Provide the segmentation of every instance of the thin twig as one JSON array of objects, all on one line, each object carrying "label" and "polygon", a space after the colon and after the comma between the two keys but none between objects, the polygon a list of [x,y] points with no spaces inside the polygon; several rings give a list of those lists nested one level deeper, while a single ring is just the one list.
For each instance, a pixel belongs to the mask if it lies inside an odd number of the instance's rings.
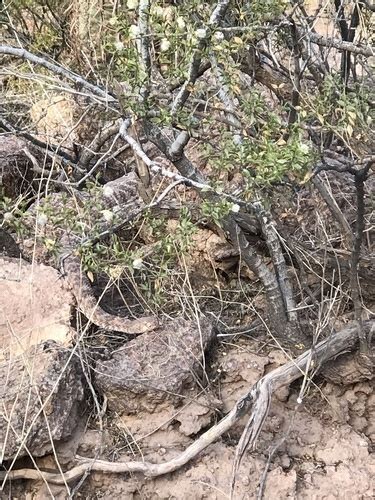
[{"label": "thin twig", "polygon": [[367,48],[356,44],[352,42],[349,42],[334,38],[327,38],[323,36],[310,32],[301,34],[301,31],[299,31],[301,36],[304,38],[310,39],[315,44],[326,47],[330,47],[350,52],[355,54],[359,54],[368,57],[374,56],[375,53],[373,48]]},{"label": "thin twig", "polygon": [[338,206],[336,201],[332,195],[328,190],[317,174],[312,180],[312,182],[327,205],[329,209],[334,217],[339,223],[345,235],[345,237],[348,248],[350,248],[353,241],[353,233],[351,228],[347,220]]}]

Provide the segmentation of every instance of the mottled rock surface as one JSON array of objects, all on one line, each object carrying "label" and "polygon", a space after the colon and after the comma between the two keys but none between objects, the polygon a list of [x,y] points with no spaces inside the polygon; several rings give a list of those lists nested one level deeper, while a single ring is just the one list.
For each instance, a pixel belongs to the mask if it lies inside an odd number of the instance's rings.
[{"label": "mottled rock surface", "polygon": [[0,378],[3,382],[0,386],[0,399],[1,403],[0,422],[0,457],[4,460],[11,459],[16,456],[21,457],[30,453],[34,456],[41,456],[52,451],[54,443],[67,439],[72,434],[81,416],[81,408],[84,397],[83,381],[80,360],[76,357],[71,355],[70,351],[59,346],[54,341],[48,341],[32,347],[22,355],[0,363]]},{"label": "mottled rock surface", "polygon": [[98,363],[96,371],[96,383],[100,390],[107,396],[109,408],[120,414],[130,414],[143,410],[152,412],[163,402],[167,400],[178,401],[196,382],[204,371],[204,352],[214,338],[211,322],[201,319],[199,327],[196,322],[180,319],[176,319],[167,323],[157,331],[147,332],[128,343],[119,350],[115,351],[110,360]]},{"label": "mottled rock surface", "polygon": [[44,340],[54,340],[67,346],[71,338],[72,332],[70,325],[71,312],[74,301],[73,295],[64,287],[58,272],[51,267],[35,263],[31,264],[22,259],[0,257],[0,361],[13,359],[14,357],[24,353],[32,346]]}]

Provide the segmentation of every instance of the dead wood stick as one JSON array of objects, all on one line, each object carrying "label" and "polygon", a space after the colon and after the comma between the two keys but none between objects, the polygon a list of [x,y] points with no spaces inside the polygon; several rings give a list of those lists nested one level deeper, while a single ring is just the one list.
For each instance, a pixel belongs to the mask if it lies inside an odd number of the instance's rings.
[{"label": "dead wood stick", "polygon": [[[313,350],[308,350],[296,359],[274,370],[259,380],[244,397],[240,398],[229,413],[218,423],[201,436],[177,457],[167,462],[160,464],[133,461],[115,463],[103,460],[89,459],[78,457],[81,463],[64,474],[64,479],[60,474],[31,469],[22,469],[5,472],[0,472],[0,480],[9,479],[7,480],[26,479],[39,480],[43,477],[48,483],[60,484],[70,483],[80,478],[84,474],[91,471],[113,473],[141,473],[148,477],[155,477],[175,471],[186,464],[231,428],[235,422],[247,412],[252,406],[252,412],[248,423],[238,445],[236,456],[235,471],[246,449],[254,445],[266,419],[269,407],[271,394],[282,387],[290,385],[293,381],[304,375],[308,364],[314,369],[314,373],[328,361],[353,348],[358,342],[357,324],[354,323],[317,344]],[[370,320],[364,323],[364,328],[368,331],[375,326],[375,320]]]}]

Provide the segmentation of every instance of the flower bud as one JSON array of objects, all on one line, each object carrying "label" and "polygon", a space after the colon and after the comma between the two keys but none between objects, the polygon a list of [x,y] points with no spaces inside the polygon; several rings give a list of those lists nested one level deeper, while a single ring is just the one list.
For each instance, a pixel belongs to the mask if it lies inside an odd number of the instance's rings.
[{"label": "flower bud", "polygon": [[139,27],[136,25],[131,25],[129,29],[129,34],[132,38],[136,38],[139,34]]},{"label": "flower bud", "polygon": [[127,3],[127,8],[130,10],[135,10],[138,6],[138,0],[128,0]]},{"label": "flower bud", "polygon": [[186,24],[183,18],[183,16],[182,18],[181,16],[176,19],[177,27],[182,30],[183,29],[186,27]]},{"label": "flower bud", "polygon": [[203,28],[200,28],[195,31],[197,32],[195,32],[198,39],[203,39],[207,37],[207,30]]},{"label": "flower bud", "polygon": [[161,52],[165,52],[169,50],[171,44],[170,43],[168,39],[162,39],[160,45],[160,50]]}]

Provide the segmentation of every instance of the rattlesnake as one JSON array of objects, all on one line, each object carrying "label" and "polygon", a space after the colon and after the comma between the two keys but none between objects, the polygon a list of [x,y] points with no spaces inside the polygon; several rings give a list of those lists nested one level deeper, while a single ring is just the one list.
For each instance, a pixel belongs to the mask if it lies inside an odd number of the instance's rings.
[{"label": "rattlesnake", "polygon": [[64,259],[64,267],[65,279],[69,285],[76,299],[79,310],[93,323],[98,326],[107,330],[113,330],[129,334],[138,334],[153,330],[159,325],[156,317],[143,317],[136,319],[129,319],[113,315],[103,310],[98,304],[98,302],[94,295],[89,281],[87,277],[82,271],[80,259],[74,256],[70,256]]},{"label": "rattlesnake", "polygon": [[[153,330],[159,325],[156,317],[143,317],[136,319],[125,318],[108,313],[101,308],[93,293],[89,279],[83,271],[80,259],[74,251],[80,243],[80,238],[74,234],[61,230],[59,238],[58,254],[55,258],[56,264],[61,263],[63,278],[70,288],[76,300],[78,309],[94,324],[107,330],[113,330],[128,334],[137,334]],[[135,173],[129,173],[113,181],[108,182],[101,190],[100,195],[102,206],[106,210],[117,215],[120,220],[124,217],[128,218],[133,213],[139,213],[143,207],[143,202],[138,193],[138,187],[139,179]],[[49,202],[57,210],[61,209],[61,198],[58,193],[51,196]],[[30,207],[29,214],[33,214],[34,223],[40,212],[41,202],[36,206]],[[111,222],[106,222],[104,221],[99,225],[101,232],[111,228]],[[84,204],[86,195],[77,192],[77,197]],[[45,219],[41,225],[47,226]],[[41,218],[39,216],[39,227]]]}]

